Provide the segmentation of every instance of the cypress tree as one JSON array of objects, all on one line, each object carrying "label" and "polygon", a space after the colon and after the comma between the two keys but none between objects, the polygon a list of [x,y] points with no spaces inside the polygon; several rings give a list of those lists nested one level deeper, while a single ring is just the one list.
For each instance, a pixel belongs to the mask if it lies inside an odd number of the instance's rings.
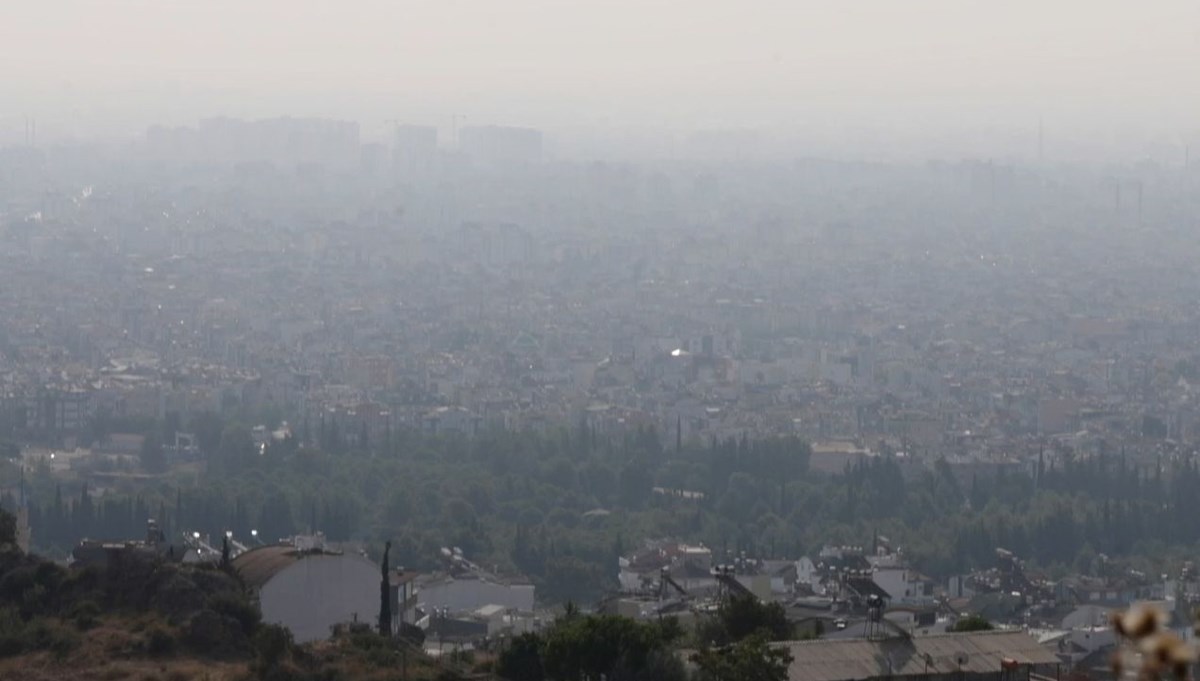
[{"label": "cypress tree", "polygon": [[389,575],[389,558],[391,541],[385,543],[385,550],[381,566],[381,581],[380,608],[378,628],[381,636],[391,637],[391,619],[392,621]]}]

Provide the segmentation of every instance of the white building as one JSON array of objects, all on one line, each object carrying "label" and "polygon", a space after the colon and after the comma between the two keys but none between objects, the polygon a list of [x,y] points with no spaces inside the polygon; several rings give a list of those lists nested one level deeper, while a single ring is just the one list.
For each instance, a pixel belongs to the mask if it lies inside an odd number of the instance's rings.
[{"label": "white building", "polygon": [[897,566],[877,567],[872,574],[873,581],[891,597],[892,603],[897,604],[903,603],[914,604],[932,602],[932,594],[927,592],[925,580],[917,573],[904,567]]},{"label": "white building", "polygon": [[520,612],[531,612],[534,608],[534,586],[530,584],[512,583],[491,580],[471,575],[461,577],[439,576],[419,581],[416,597],[423,609],[445,609],[451,612],[474,612],[486,606],[495,606]]},{"label": "white building", "polygon": [[374,625],[378,620],[380,601],[380,568],[370,560],[360,555],[327,552],[321,549],[302,550],[290,545],[257,547],[236,557],[231,564],[247,586],[257,591],[264,622],[283,625],[288,628],[297,642],[305,642],[329,638],[334,625],[358,621]]},{"label": "white building", "polygon": [[815,564],[811,558],[805,556],[796,561],[797,579],[798,584],[806,585],[812,587],[816,587],[820,579],[819,573]]}]

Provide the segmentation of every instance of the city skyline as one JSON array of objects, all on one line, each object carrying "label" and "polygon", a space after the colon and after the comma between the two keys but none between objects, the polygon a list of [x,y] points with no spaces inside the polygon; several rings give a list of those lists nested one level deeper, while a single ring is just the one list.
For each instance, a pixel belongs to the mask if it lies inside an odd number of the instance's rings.
[{"label": "city skyline", "polygon": [[473,2],[308,4],[156,3],[131,0],[115,5],[73,0],[48,6],[29,3],[8,14],[0,51],[7,91],[0,95],[0,143],[19,142],[25,117],[38,119],[40,139],[129,139],[150,124],[183,125],[205,117],[319,116],[360,121],[367,136],[384,133],[390,118],[449,127],[451,117],[597,135],[637,129],[688,131],[710,128],[754,128],[779,136],[834,138],[857,154],[857,137],[874,133],[882,150],[892,139],[935,150],[946,133],[978,145],[1005,146],[997,131],[1032,131],[1042,121],[1062,152],[1083,145],[1118,147],[1127,157],[1163,140],[1194,139],[1200,111],[1199,9],[1192,3],[1172,0],[1136,8],[1120,2],[1006,3],[1001,6],[928,0],[903,4],[869,1],[839,4],[757,2],[736,7],[722,3],[627,2],[572,6],[524,0],[497,8]]}]

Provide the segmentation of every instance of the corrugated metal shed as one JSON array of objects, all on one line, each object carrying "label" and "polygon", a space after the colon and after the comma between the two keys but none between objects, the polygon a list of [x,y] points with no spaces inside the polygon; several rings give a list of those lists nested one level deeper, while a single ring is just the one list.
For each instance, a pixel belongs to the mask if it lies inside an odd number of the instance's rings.
[{"label": "corrugated metal shed", "polygon": [[1059,663],[1058,658],[1023,631],[993,631],[985,632],[946,634],[912,638],[896,637],[880,640],[821,640],[778,644],[788,647],[793,657],[789,670],[789,681],[851,681],[888,677],[949,675],[961,672],[972,674],[999,674],[1005,659],[1024,665],[1049,665]]}]

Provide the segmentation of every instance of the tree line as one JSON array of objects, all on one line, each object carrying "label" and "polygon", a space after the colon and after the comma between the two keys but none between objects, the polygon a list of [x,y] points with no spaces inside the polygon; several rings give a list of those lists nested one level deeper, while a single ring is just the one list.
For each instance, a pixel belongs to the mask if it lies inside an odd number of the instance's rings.
[{"label": "tree line", "polygon": [[[228,529],[244,541],[254,529],[264,541],[320,530],[332,541],[360,541],[375,547],[392,540],[394,564],[421,570],[439,569],[442,546],[460,547],[476,564],[530,576],[547,602],[597,599],[616,586],[617,558],[648,538],[669,537],[708,544],[720,558],[741,553],[766,558],[796,558],[829,543],[867,545],[880,533],[903,547],[915,566],[936,578],[993,564],[995,547],[1004,547],[1053,572],[1101,570],[1100,554],[1149,571],[1186,558],[1200,540],[1200,520],[1189,503],[1200,494],[1200,470],[1195,459],[1176,456],[1138,467],[1116,452],[1087,458],[1063,450],[1019,470],[966,479],[944,460],[918,470],[890,456],[867,457],[834,476],[809,470],[809,444],[797,438],[732,438],[688,443],[644,427],[619,436],[604,435],[584,425],[545,432],[489,431],[475,437],[440,436],[400,428],[364,449],[344,444],[333,452],[321,447],[321,427],[305,428],[261,451],[251,443],[248,426],[205,416],[196,431],[205,464],[202,473],[177,472],[151,482],[109,484],[102,495],[82,482],[60,483],[44,470],[30,476],[30,516],[36,546],[65,552],[79,538],[141,537],[147,517],[155,517],[170,535],[193,530],[219,537]],[[656,488],[697,494],[660,493]]]}]

